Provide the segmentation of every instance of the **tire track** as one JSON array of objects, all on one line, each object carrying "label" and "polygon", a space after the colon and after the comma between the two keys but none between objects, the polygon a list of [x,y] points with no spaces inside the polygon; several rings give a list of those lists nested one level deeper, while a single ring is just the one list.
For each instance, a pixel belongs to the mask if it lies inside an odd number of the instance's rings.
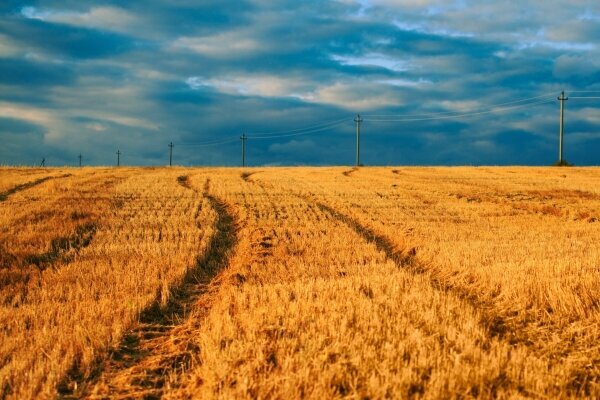
[{"label": "tire track", "polygon": [[[189,325],[189,313],[195,304],[202,302],[203,296],[208,295],[211,283],[218,272],[226,267],[238,240],[234,217],[228,210],[227,204],[209,193],[210,179],[204,185],[202,196],[206,198],[217,214],[216,231],[209,243],[204,257],[198,259],[196,264],[185,274],[180,283],[170,288],[169,300],[166,305],[161,305],[159,292],[153,303],[141,314],[139,324],[124,336],[119,347],[110,352],[107,360],[99,362],[90,379],[78,375],[75,369],[59,388],[60,398],[161,398],[167,387],[172,386],[175,377],[190,369],[200,348],[190,341],[191,329],[197,328],[201,322],[202,313],[193,315],[193,320]],[[188,189],[199,192],[190,185],[188,176],[181,176],[177,178],[179,184]],[[200,311],[209,309],[210,299],[206,300],[207,305]]]},{"label": "tire track", "polygon": [[[366,242],[372,244],[399,268],[403,269],[416,276],[424,276],[433,289],[457,300],[466,308],[470,309],[474,317],[473,322],[480,326],[485,333],[486,339],[472,344],[484,353],[488,353],[492,347],[492,341],[503,342],[512,348],[522,345],[535,351],[533,337],[520,329],[527,327],[515,323],[497,312],[493,304],[479,300],[477,295],[459,287],[453,286],[428,274],[429,269],[417,259],[417,248],[409,247],[402,249],[397,246],[386,236],[363,224],[358,220],[311,195],[302,194],[284,187],[274,187],[272,182],[256,179],[246,180],[267,192],[271,190],[280,190],[305,202],[310,207],[321,211],[332,220],[348,227]],[[573,381],[573,391],[577,393],[585,393],[592,386],[587,382]],[[499,379],[490,381],[491,386],[500,386],[508,384],[501,374]],[[524,388],[519,388],[520,393],[529,396],[534,396]],[[432,335],[436,334],[426,326],[418,327]],[[364,295],[369,296],[368,290]],[[493,393],[497,389],[491,389]],[[451,347],[451,343],[446,345]]]},{"label": "tire track", "polygon": [[22,191],[41,184],[49,180],[54,179],[64,178],[72,176],[72,174],[65,174],[59,176],[53,177],[51,176],[40,178],[36,180],[22,184],[16,186],[4,192],[0,193],[0,202],[5,201],[9,198],[8,197],[17,192]]},{"label": "tire track", "polygon": [[[382,251],[386,256],[394,262],[398,268],[408,269],[412,273],[421,275],[427,273],[427,268],[416,260],[417,250],[414,246],[408,249],[398,249],[386,236],[378,234],[355,219],[334,209],[330,206],[320,202],[315,202],[316,206],[324,212],[330,215],[335,219],[345,224],[353,230],[360,236],[368,242],[374,244],[378,250]],[[523,341],[518,339],[517,331],[509,326],[504,318],[498,315],[494,315],[489,311],[493,306],[481,301],[474,294],[456,287],[452,286],[433,277],[428,277],[434,288],[456,295],[459,298],[465,300],[475,308],[482,312],[483,316],[481,322],[489,333],[491,337],[508,340],[512,345]],[[315,201],[308,198],[303,198],[307,201]],[[526,339],[526,343],[530,342]]]},{"label": "tire track", "polygon": [[[67,197],[61,196],[49,202],[44,203],[45,211],[27,214],[10,222],[12,227],[27,226],[49,233],[43,240],[48,244],[47,248],[36,251],[24,252],[20,250],[20,242],[15,243],[15,238],[20,238],[16,230],[12,230],[12,237],[8,240],[11,235],[11,231],[6,227],[0,228],[0,305],[10,305],[16,308],[26,300],[30,291],[42,277],[41,273],[47,269],[58,269],[61,265],[71,263],[83,249],[91,245],[98,230],[101,226],[101,217],[75,207],[75,211],[68,212],[76,201],[88,200],[87,198],[76,196],[66,201]],[[47,218],[53,217],[58,209],[61,209],[62,217],[61,225],[76,222],[72,227],[71,231],[58,235],[56,231],[45,225]],[[94,190],[111,188],[120,181],[105,180],[101,182]],[[102,203],[111,202],[108,198],[98,198],[93,200],[96,210],[102,208]],[[46,177],[33,182],[41,183],[51,179],[70,177],[73,174],[65,174],[57,177]],[[31,183],[21,186],[23,190],[36,186]]]},{"label": "tire track", "polygon": [[[373,244],[399,267],[405,269],[416,275],[423,275],[427,273],[428,267],[417,260],[417,247],[399,249],[389,238],[362,224],[356,219],[337,210],[330,205],[316,200],[311,196],[289,191],[287,192],[302,199],[308,203],[314,205],[334,219],[348,226],[361,237],[368,242]],[[450,293],[465,301],[480,312],[481,316],[480,323],[488,333],[491,338],[496,338],[507,341],[512,345],[521,344],[532,345],[534,341],[521,331],[528,326],[509,322],[507,318],[494,312],[494,306],[489,302],[485,302],[479,299],[476,294],[438,279],[432,276],[427,276],[433,287],[444,292]],[[264,189],[264,184],[256,180],[248,180]],[[354,170],[345,172],[353,172]]]},{"label": "tire track", "polygon": [[[478,296],[467,289],[452,285],[431,275],[426,275],[433,288],[455,296],[477,311],[480,316],[479,323],[485,330],[489,338],[503,341],[512,346],[522,345],[535,351],[543,350],[543,346],[535,330],[534,321],[522,321],[499,312],[491,301],[481,300]],[[389,238],[362,224],[354,218],[337,210],[329,205],[315,200],[309,196],[297,195],[308,202],[313,202],[317,207],[337,220],[345,224],[368,242],[373,244],[398,266],[416,275],[425,275],[428,271],[427,266],[416,260],[417,248],[403,249],[398,249]],[[569,394],[578,396],[582,395],[589,396],[600,381],[600,376],[594,360],[590,363],[582,364],[572,377],[568,388]],[[560,349],[556,349],[547,355],[549,363],[559,363],[564,355]],[[488,345],[484,344],[482,350]]]}]

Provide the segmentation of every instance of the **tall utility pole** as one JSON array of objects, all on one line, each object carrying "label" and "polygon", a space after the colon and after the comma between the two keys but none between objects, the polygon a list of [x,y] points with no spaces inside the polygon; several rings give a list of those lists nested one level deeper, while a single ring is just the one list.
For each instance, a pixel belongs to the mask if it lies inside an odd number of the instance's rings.
[{"label": "tall utility pole", "polygon": [[242,167],[245,167],[245,143],[248,138],[244,132],[240,138],[242,142]]},{"label": "tall utility pole", "polygon": [[360,167],[360,128],[361,124],[363,121],[358,113],[357,116],[353,119],[356,124],[356,167]]},{"label": "tall utility pole", "polygon": [[82,154],[80,153],[78,157],[79,159],[79,167],[82,167]]},{"label": "tall utility pole", "polygon": [[564,91],[562,91],[560,97],[556,98],[560,101],[560,115],[559,138],[559,159],[558,164],[560,165],[564,165],[563,154],[563,144],[564,122],[564,101],[568,100],[568,98],[565,98]]},{"label": "tall utility pole", "polygon": [[120,164],[120,155],[123,154],[119,151],[121,150],[117,150],[116,155],[117,153],[117,165],[119,168]]},{"label": "tall utility pole", "polygon": [[172,166],[172,154],[173,148],[174,146],[172,142],[171,141],[169,145],[168,145],[170,149],[169,156],[169,166]]}]

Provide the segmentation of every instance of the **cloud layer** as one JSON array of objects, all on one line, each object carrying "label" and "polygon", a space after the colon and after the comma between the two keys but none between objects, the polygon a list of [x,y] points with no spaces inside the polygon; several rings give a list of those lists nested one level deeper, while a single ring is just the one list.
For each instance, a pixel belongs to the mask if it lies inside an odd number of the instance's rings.
[{"label": "cloud layer", "polygon": [[574,98],[567,101],[565,158],[578,165],[600,164],[600,100],[575,98],[600,95],[600,7],[593,1],[524,0],[519,2],[411,0],[264,1],[208,2],[152,0],[141,2],[46,0],[24,2],[9,0],[0,5],[0,136],[5,144],[0,150],[0,164],[33,164],[44,158],[52,165],[77,164],[80,152],[89,165],[114,164],[118,148],[124,164],[163,165],[168,161],[168,143],[174,141],[174,162],[185,165],[237,165],[240,161],[240,133],[248,134],[247,158],[250,165],[349,164],[354,163],[355,113],[363,115],[361,160],[366,164],[549,164],[557,160],[558,102],[553,100],[563,88]]}]

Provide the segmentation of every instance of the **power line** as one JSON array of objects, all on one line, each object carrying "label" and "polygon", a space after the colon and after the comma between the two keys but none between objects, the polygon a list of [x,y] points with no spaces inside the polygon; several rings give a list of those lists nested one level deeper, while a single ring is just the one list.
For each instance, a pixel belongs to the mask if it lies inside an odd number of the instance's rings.
[{"label": "power line", "polygon": [[[465,112],[439,113],[442,114],[452,114],[448,115],[433,116],[430,118],[415,118],[398,116],[398,118],[388,119],[394,121],[422,121],[440,119],[445,119],[452,118],[475,115],[490,113],[507,110],[530,107],[529,106],[547,103],[554,101],[553,97],[549,98],[545,98],[537,101],[524,104],[509,106],[484,109],[481,111]],[[388,121],[381,119],[369,119],[372,121]]]},{"label": "power line", "polygon": [[[547,98],[549,94],[540,95],[482,107],[469,109],[472,110],[483,110],[479,111],[470,112],[466,110],[441,112],[437,113],[395,115],[364,115],[366,120],[374,122],[412,122],[459,118],[498,112],[548,103],[554,99]],[[267,132],[256,132],[245,135],[246,140],[265,140],[306,135],[321,132],[333,128],[349,121],[349,118],[344,118],[312,125],[305,127],[286,130]],[[236,142],[238,138],[233,136],[226,139],[196,143],[181,143],[180,146],[191,147],[201,147],[212,146]],[[530,102],[525,104],[519,103]],[[531,101],[541,99],[533,102]]]},{"label": "power line", "polygon": [[[267,133],[268,132],[250,134],[246,135],[246,139],[254,140],[255,139],[272,139],[282,137],[288,137],[309,134],[322,131],[341,124],[348,121],[348,117],[343,119],[335,120],[329,122],[296,129],[271,132]],[[196,143],[181,143],[180,146],[193,147],[200,147],[217,145],[229,143],[239,140],[238,136],[234,137],[226,138],[228,139]]]},{"label": "power line", "polygon": [[515,106],[498,108],[484,111],[442,116],[427,118],[411,118],[377,119],[371,119],[367,118],[368,121],[377,122],[405,122],[428,121],[468,117],[510,110],[522,108],[549,103],[555,100],[552,98],[526,104],[518,105]]},{"label": "power line", "polygon": [[541,95],[502,103],[483,106],[475,108],[466,109],[455,111],[450,111],[431,113],[415,114],[411,114],[383,115],[372,115],[367,114],[362,116],[369,118],[402,117],[413,117],[432,116],[452,114],[463,113],[477,112],[479,110],[486,110],[492,108],[500,107],[515,104],[522,103],[528,101],[545,98],[549,98],[554,96],[554,93],[549,93]]},{"label": "power line", "polygon": [[180,146],[193,147],[201,147],[217,145],[234,142],[238,140],[238,138],[237,137],[233,137],[231,138],[218,141],[217,141],[202,143],[182,143],[178,145]]},{"label": "power line", "polygon": [[279,138],[288,137],[298,136],[311,134],[328,130],[336,126],[349,121],[349,119],[345,119],[334,124],[317,129],[313,129],[313,130],[296,133],[285,134],[269,136],[248,136],[248,139],[252,140],[259,139],[257,140],[270,139],[275,139]]},{"label": "power line", "polygon": [[344,118],[336,120],[318,124],[307,127],[300,128],[289,130],[278,131],[272,132],[250,132],[251,135],[257,135],[266,137],[269,136],[276,136],[280,134],[285,134],[303,131],[306,131],[323,127],[333,126],[348,120],[348,118]]}]

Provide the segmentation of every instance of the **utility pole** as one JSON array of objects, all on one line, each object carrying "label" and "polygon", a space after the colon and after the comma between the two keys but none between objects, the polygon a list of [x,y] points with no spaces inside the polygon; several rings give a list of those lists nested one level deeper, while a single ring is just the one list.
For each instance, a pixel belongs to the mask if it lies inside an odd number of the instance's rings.
[{"label": "utility pole", "polygon": [[174,146],[172,142],[171,141],[169,145],[168,145],[170,149],[169,158],[169,166],[172,166],[172,154],[173,148]]},{"label": "utility pole", "polygon": [[79,159],[79,167],[82,167],[82,154],[80,153],[78,157]]},{"label": "utility pole", "polygon": [[117,153],[117,165],[119,168],[120,164],[120,155],[123,154],[119,151],[121,150],[117,150],[116,155]]},{"label": "utility pole", "polygon": [[245,167],[245,143],[248,138],[244,132],[240,138],[242,142],[242,167]]},{"label": "utility pole", "polygon": [[353,119],[356,124],[356,167],[360,167],[360,127],[363,120],[360,116],[358,113],[357,116]]},{"label": "utility pole", "polygon": [[560,101],[560,114],[559,137],[559,158],[558,165],[563,165],[566,163],[563,159],[563,144],[564,122],[564,102],[569,99],[564,96],[564,89],[561,93],[560,97],[556,98]]}]

